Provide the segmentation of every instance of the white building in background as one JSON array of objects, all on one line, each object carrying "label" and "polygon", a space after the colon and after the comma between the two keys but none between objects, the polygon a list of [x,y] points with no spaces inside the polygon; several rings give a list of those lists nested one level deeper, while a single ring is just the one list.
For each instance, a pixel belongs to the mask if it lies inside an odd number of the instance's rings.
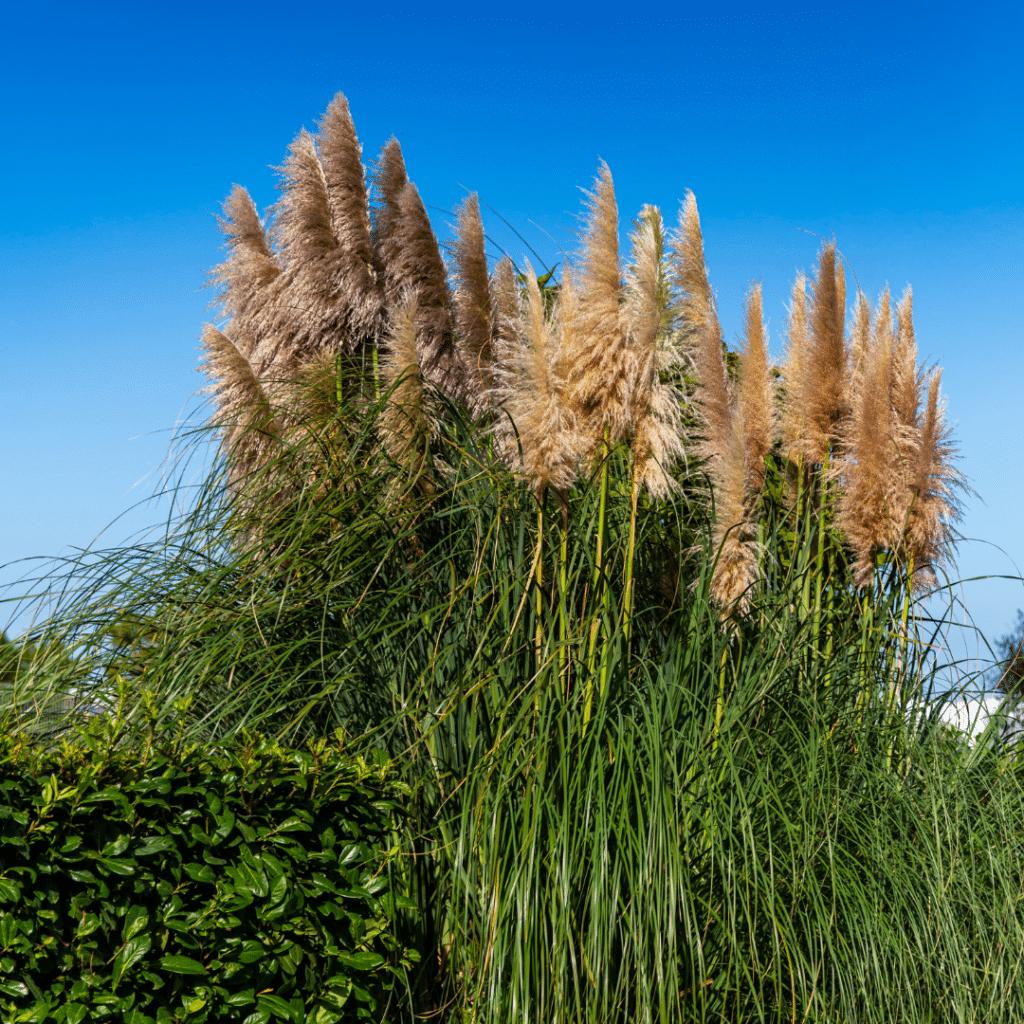
[{"label": "white building in background", "polygon": [[974,745],[993,719],[996,719],[997,737],[1001,743],[1011,744],[1024,737],[1024,703],[1007,702],[1003,694],[977,698],[959,697],[944,704],[939,715],[941,721],[963,733],[969,744]]}]

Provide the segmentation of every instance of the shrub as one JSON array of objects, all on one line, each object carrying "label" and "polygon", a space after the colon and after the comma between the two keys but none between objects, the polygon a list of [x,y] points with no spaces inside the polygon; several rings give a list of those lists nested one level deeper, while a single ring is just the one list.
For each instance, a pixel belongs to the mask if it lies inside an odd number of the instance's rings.
[{"label": "shrub", "polygon": [[306,751],[288,750],[252,735],[224,748],[110,752],[110,730],[94,729],[58,750],[34,751],[9,738],[0,745],[0,850],[0,1014],[5,1021],[66,1022],[89,1020],[230,1022],[381,1020],[402,1000],[405,971],[415,955],[396,940],[392,920],[404,901],[393,838],[408,794],[384,761],[374,764],[345,754],[339,744],[312,743]]}]

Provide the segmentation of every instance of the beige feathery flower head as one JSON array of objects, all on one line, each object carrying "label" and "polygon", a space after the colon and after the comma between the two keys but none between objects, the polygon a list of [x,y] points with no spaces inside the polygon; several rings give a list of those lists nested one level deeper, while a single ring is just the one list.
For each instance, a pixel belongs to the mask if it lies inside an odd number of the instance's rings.
[{"label": "beige feathery flower head", "polygon": [[719,456],[711,463],[714,505],[713,557],[717,558],[711,580],[711,596],[723,607],[723,615],[743,616],[749,607],[752,588],[760,576],[760,551],[756,539],[756,530],[751,512],[746,449],[742,416],[737,414],[732,417],[728,436],[721,439]]},{"label": "beige feathery flower head", "polygon": [[837,435],[836,428],[847,408],[845,381],[847,361],[845,335],[845,286],[841,265],[837,270],[835,242],[825,243],[820,253],[808,311],[810,334],[807,358],[803,367],[802,405],[806,412],[804,452],[809,465],[822,465],[828,461],[830,452]]},{"label": "beige feathery flower head", "polygon": [[577,289],[572,316],[571,338],[574,348],[566,354],[566,365],[569,376],[569,402],[580,424],[589,433],[593,446],[599,442],[607,425],[612,442],[624,438],[629,432],[630,369],[625,319],[621,305],[622,287],[618,240],[618,214],[612,177],[607,165],[602,162],[592,192],[587,194],[587,215],[580,258],[572,273]]},{"label": "beige feathery flower head", "polygon": [[775,438],[775,386],[769,362],[762,306],[762,288],[759,282],[751,290],[747,297],[745,313],[745,338],[741,353],[740,375],[737,399],[743,428],[747,486],[753,492],[759,492],[765,480],[765,460],[772,448]]},{"label": "beige feathery flower head", "polygon": [[454,309],[455,329],[464,358],[470,369],[469,381],[475,407],[484,406],[487,390],[494,384],[491,371],[492,353],[492,338],[491,333],[492,311],[484,232],[476,193],[466,198],[458,211],[455,250],[456,287],[454,293]]},{"label": "beige feathery flower head", "polygon": [[519,315],[519,295],[513,262],[508,256],[504,256],[496,265],[489,279],[491,318],[491,348],[495,361],[500,364],[506,362],[515,346],[516,336],[515,324]]},{"label": "beige feathery flower head", "polygon": [[913,586],[917,590],[929,589],[936,583],[935,569],[949,560],[951,547],[955,539],[955,525],[962,515],[958,492],[968,490],[966,478],[954,465],[957,452],[947,420],[945,402],[940,396],[941,369],[934,369],[928,377],[926,401],[912,477],[913,502],[909,512],[906,533],[910,556],[913,560],[914,572]]},{"label": "beige feathery flower head", "polygon": [[784,452],[788,458],[799,461],[803,454],[803,440],[805,436],[807,415],[804,405],[804,375],[809,353],[809,337],[807,325],[806,298],[806,280],[803,274],[799,274],[793,286],[787,324],[785,352],[782,375],[785,392],[785,399],[782,415],[781,429]]},{"label": "beige feathery flower head", "polygon": [[400,467],[405,481],[404,486],[415,486],[428,492],[433,488],[424,472],[429,456],[429,444],[436,431],[431,401],[417,341],[417,298],[414,291],[408,290],[392,315],[387,338],[387,346],[381,358],[380,373],[388,397],[378,424],[383,448],[392,461]]},{"label": "beige feathery flower head", "polygon": [[852,321],[850,336],[851,342],[848,371],[848,396],[852,407],[861,386],[871,348],[872,316],[869,303],[864,293],[858,290]]},{"label": "beige feathery flower head", "polygon": [[398,228],[402,218],[399,201],[408,179],[400,143],[393,135],[383,147],[371,174],[371,189],[376,202],[371,214],[371,238],[373,266],[383,294],[386,308],[393,310],[401,303],[404,287],[399,270],[399,239]]},{"label": "beige feathery flower head", "polygon": [[222,315],[229,318],[227,330],[252,344],[258,333],[262,312],[273,296],[272,285],[282,272],[254,203],[248,191],[236,184],[223,204],[224,216],[217,219],[229,252],[228,258],[209,273],[210,282],[222,286],[216,302]]},{"label": "beige feathery flower head", "polygon": [[517,335],[507,384],[503,392],[504,404],[511,417],[518,438],[516,463],[520,473],[530,481],[536,494],[541,497],[548,487],[564,495],[575,479],[586,446],[577,428],[576,416],[566,400],[566,383],[560,371],[562,338],[556,310],[554,319],[545,315],[544,302],[530,263],[525,261],[526,293],[522,301],[517,326]]},{"label": "beige feathery flower head", "polygon": [[632,366],[634,377],[631,387],[632,427],[636,480],[656,498],[666,497],[679,486],[670,474],[670,465],[684,454],[684,438],[681,408],[682,397],[676,388],[661,383],[660,372],[678,358],[674,351],[661,343],[672,329],[672,311],[664,257],[665,240],[660,211],[654,206],[644,206],[631,237],[633,258],[627,274],[627,295],[626,310]]},{"label": "beige feathery flower head", "polygon": [[877,553],[889,548],[893,539],[894,518],[891,506],[892,414],[890,399],[892,372],[892,340],[886,292],[875,320],[872,342],[864,362],[862,384],[855,394],[850,417],[844,424],[843,453],[837,467],[843,481],[836,521],[855,557],[854,578],[858,586],[867,586],[873,578]]}]

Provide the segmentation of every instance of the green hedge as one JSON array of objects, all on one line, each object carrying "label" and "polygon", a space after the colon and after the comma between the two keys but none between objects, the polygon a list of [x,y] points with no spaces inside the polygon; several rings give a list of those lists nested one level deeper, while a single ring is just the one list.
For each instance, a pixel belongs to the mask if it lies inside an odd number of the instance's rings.
[{"label": "green hedge", "polygon": [[305,751],[285,750],[257,736],[229,748],[111,754],[101,729],[55,751],[34,752],[11,738],[0,740],[0,1020],[75,1023],[82,1021],[169,1022],[327,1022],[389,1018],[406,999],[406,970],[417,955],[400,945],[391,926],[397,909],[406,905],[396,832],[408,792],[384,763],[370,764],[322,741]]}]

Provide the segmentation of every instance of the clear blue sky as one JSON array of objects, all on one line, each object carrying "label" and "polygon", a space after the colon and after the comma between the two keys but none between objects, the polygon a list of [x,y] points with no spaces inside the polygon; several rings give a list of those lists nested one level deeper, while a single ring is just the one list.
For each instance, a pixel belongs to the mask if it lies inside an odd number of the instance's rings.
[{"label": "clear blue sky", "polygon": [[[657,203],[672,221],[687,187],[698,197],[711,275],[729,342],[738,334],[743,292],[760,278],[776,357],[793,274],[814,264],[819,235],[833,234],[872,301],[887,281],[896,293],[913,283],[919,348],[945,368],[944,384],[968,474],[983,500],[968,499],[957,575],[1014,574],[1024,565],[1019,410],[1024,315],[1021,12],[1012,5],[626,4],[601,17],[594,5],[359,6],[337,3],[282,5],[10,4],[1,16],[0,189],[8,197],[0,227],[0,281],[2,520],[0,563],[92,545],[116,516],[153,491],[175,422],[202,378],[193,372],[210,292],[201,289],[206,271],[221,258],[215,216],[233,181],[246,185],[262,209],[275,198],[273,166],[301,126],[312,127],[338,89],[347,95],[368,163],[393,132],[427,204],[448,209],[472,189],[521,231],[550,264],[572,245],[580,186],[589,186],[600,157],[612,168],[625,227],[644,202]],[[989,636],[1009,629],[1024,598],[1022,583],[988,581],[963,588],[968,607]],[[97,543],[118,544],[159,515],[153,508],[114,523]],[[485,209],[488,232],[517,258],[524,245]],[[7,565],[0,573],[5,584],[30,567]]]}]

